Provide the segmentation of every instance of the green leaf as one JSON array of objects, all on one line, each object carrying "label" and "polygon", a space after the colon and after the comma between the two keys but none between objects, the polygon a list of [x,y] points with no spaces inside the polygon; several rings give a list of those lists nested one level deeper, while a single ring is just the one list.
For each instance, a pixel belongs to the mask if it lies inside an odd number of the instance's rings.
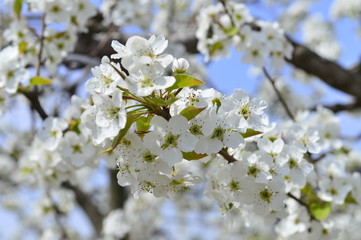
[{"label": "green leaf", "polygon": [[25,167],[24,167],[20,169],[20,173],[23,174],[29,174],[33,172],[35,170],[33,168]]},{"label": "green leaf", "polygon": [[103,152],[109,152],[115,149],[117,145],[121,142],[122,138],[125,136],[132,124],[136,121],[137,117],[131,114],[127,114],[127,121],[125,127],[119,131],[118,135],[114,138],[112,144],[111,148]]},{"label": "green leaf", "polygon": [[357,202],[355,198],[353,196],[351,192],[349,192],[345,199],[345,204],[357,204]]},{"label": "green leaf", "polygon": [[23,41],[19,43],[18,47],[19,53],[23,54],[24,53],[26,52],[27,44],[27,42]]},{"label": "green leaf", "polygon": [[13,7],[14,12],[17,18],[20,19],[21,15],[22,8],[23,2],[23,0],[14,0]]},{"label": "green leaf", "polygon": [[228,28],[223,28],[223,32],[228,36],[231,37],[237,34],[238,32],[238,28],[234,27],[230,27]]},{"label": "green leaf", "polygon": [[194,107],[190,106],[192,107],[188,107],[184,109],[180,112],[180,116],[181,115],[187,118],[188,121],[194,118],[195,117],[205,109],[206,108],[198,108]]},{"label": "green leaf", "polygon": [[199,154],[193,151],[194,152],[182,152],[183,156],[184,159],[189,160],[198,160],[203,158],[209,155],[205,154]]},{"label": "green leaf", "polygon": [[55,39],[59,39],[65,37],[68,33],[65,31],[61,32],[58,32],[52,35],[45,37],[45,39],[50,41]]},{"label": "green leaf", "polygon": [[302,194],[308,196],[314,195],[314,193],[313,193],[311,185],[308,183],[305,185],[306,186],[302,188],[301,191]]},{"label": "green leaf", "polygon": [[150,97],[152,98],[147,98],[147,102],[148,101],[158,106],[168,106],[168,105],[167,101],[162,98],[158,97]]},{"label": "green leaf", "polygon": [[335,150],[335,154],[349,154],[350,152],[350,150],[349,149],[345,147],[342,147],[337,150]]},{"label": "green leaf", "polygon": [[212,101],[213,106],[215,106],[216,104],[217,110],[216,108],[216,113],[218,113],[218,111],[221,106],[221,102],[219,98],[214,98]]},{"label": "green leaf", "polygon": [[69,124],[69,130],[74,132],[79,135],[81,132],[79,128],[79,125],[81,121],[80,119],[76,120],[72,120],[68,122]]},{"label": "green leaf", "polygon": [[37,76],[33,77],[30,80],[30,85],[48,85],[53,83],[52,80],[45,78]]},{"label": "green leaf", "polygon": [[328,217],[331,212],[331,203],[327,202],[312,202],[309,206],[309,210],[312,216],[316,219],[320,221],[324,220]]},{"label": "green leaf", "polygon": [[178,100],[179,98],[172,96],[170,98],[166,100],[166,102],[168,105],[168,106],[172,104]]},{"label": "green leaf", "polygon": [[244,138],[248,138],[262,133],[263,132],[252,130],[254,129],[247,129],[245,133],[241,133],[241,134],[243,137]]},{"label": "green leaf", "polygon": [[137,131],[148,131],[150,128],[151,127],[150,122],[153,116],[151,115],[146,116],[148,117],[142,116],[137,118],[136,123]]},{"label": "green leaf", "polygon": [[176,89],[193,86],[204,84],[204,82],[197,79],[189,75],[183,74],[179,74],[174,76],[176,80],[174,84],[170,87],[166,89],[169,91]]},{"label": "green leaf", "polygon": [[215,53],[216,52],[222,50],[223,50],[224,46],[222,42],[217,42],[208,46],[209,50],[210,57],[211,55],[212,57]]}]

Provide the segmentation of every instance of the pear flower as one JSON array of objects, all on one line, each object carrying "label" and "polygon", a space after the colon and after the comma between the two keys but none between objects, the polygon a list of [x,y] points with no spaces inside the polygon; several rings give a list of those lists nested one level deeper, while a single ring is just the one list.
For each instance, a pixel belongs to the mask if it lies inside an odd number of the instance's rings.
[{"label": "pear flower", "polygon": [[156,129],[152,132],[147,134],[144,138],[144,140],[148,146],[155,144],[159,147],[156,153],[162,160],[167,162],[171,166],[183,160],[182,152],[190,152],[194,150],[194,147],[197,141],[196,137],[187,131],[189,127],[187,119],[181,115],[177,115],[172,117],[168,122],[164,118],[157,116],[153,117],[151,123]]},{"label": "pear flower", "polygon": [[189,63],[186,59],[182,58],[178,58],[180,59],[174,59],[173,62],[172,71],[179,74],[181,73],[185,73],[187,72],[189,67]]},{"label": "pear flower", "polygon": [[122,65],[131,73],[137,72],[137,65],[151,65],[155,63],[159,63],[164,69],[172,62],[173,58],[170,54],[160,54],[168,47],[168,40],[166,40],[164,36],[157,36],[153,35],[148,39],[137,36],[130,37],[126,43],[126,46],[114,40],[112,44],[113,49],[118,53],[112,55],[111,58],[116,59],[122,59]]}]

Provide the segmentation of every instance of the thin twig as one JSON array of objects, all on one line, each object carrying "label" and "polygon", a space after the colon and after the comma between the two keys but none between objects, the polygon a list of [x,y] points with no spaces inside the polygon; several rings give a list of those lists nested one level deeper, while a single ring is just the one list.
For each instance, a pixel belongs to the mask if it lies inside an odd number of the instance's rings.
[{"label": "thin twig", "polygon": [[[30,102],[32,108],[36,110],[42,119],[43,120],[45,120],[48,116],[41,104],[39,100],[39,92],[37,86],[36,88],[36,85],[32,91],[28,91],[19,87],[18,91],[24,95]],[[41,32],[39,37],[40,45],[38,54],[37,59],[36,70],[36,74],[34,75],[38,76],[40,75],[41,61],[44,42],[45,21],[45,12],[42,17],[42,21]]]},{"label": "thin twig", "polygon": [[52,198],[50,193],[50,189],[47,189],[46,194],[50,201],[51,207],[54,212],[54,216],[56,223],[60,229],[61,235],[61,239],[65,239],[63,240],[69,239],[69,238],[64,225],[62,222],[62,219],[64,216],[63,212],[59,209],[58,205],[56,204]]},{"label": "thin twig", "polygon": [[275,80],[272,78],[268,72],[265,67],[262,67],[263,71],[267,79],[268,79],[272,86],[280,101],[282,105],[286,111],[287,115],[294,121],[295,121],[295,118],[293,114],[289,108],[286,102],[280,92],[277,88],[275,84]]},{"label": "thin twig", "polygon": [[313,217],[312,213],[310,211],[308,204],[301,199],[298,198],[291,193],[287,193],[287,196],[291,198],[297,202],[301,205],[305,207],[307,211],[309,216],[310,216],[311,220],[319,221],[317,219]]},{"label": "thin twig", "polygon": [[111,26],[107,32],[106,32],[104,37],[100,40],[95,48],[91,51],[89,55],[92,56],[96,56],[101,49],[106,45],[111,37],[112,34],[111,33],[115,31],[117,28],[117,26]]},{"label": "thin twig", "polygon": [[236,27],[236,25],[233,19],[231,14],[229,12],[226,4],[226,0],[219,0],[223,6],[226,14],[229,16],[232,26]]},{"label": "thin twig", "polygon": [[218,153],[225,158],[228,162],[229,163],[235,162],[238,160],[236,159],[231,155],[224,149],[223,149],[218,152]]},{"label": "thin twig", "polygon": [[42,16],[41,32],[40,33],[39,37],[40,45],[38,54],[37,58],[36,75],[37,76],[39,76],[40,75],[41,61],[43,49],[44,43],[44,34],[46,25],[45,22],[45,18],[46,14],[44,13]]}]

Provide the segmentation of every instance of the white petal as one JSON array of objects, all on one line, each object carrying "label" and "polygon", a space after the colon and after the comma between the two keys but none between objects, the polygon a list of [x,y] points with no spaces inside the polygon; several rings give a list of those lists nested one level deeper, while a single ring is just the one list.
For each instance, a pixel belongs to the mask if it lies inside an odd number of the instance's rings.
[{"label": "white petal", "polygon": [[169,127],[170,131],[174,134],[180,134],[185,132],[188,128],[188,120],[183,116],[181,115],[177,115],[173,117],[169,120]]},{"label": "white petal", "polygon": [[181,135],[179,139],[178,140],[178,146],[180,150],[185,152],[189,152],[193,151],[195,146],[197,142],[197,137],[194,136],[194,135],[187,133],[182,135]]}]

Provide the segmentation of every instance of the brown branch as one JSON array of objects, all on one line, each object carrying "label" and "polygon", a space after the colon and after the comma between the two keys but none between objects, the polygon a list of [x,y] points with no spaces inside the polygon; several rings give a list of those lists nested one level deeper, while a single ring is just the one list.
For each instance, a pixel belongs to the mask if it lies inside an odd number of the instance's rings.
[{"label": "brown branch", "polygon": [[39,95],[37,91],[27,91],[19,87],[18,91],[24,95],[30,102],[32,109],[33,109],[39,114],[43,121],[44,120],[48,117],[48,115],[43,108],[40,102],[38,97]]},{"label": "brown branch", "polygon": [[[361,107],[361,102],[356,102],[352,103],[341,104],[327,105],[322,106],[329,109],[333,112],[336,113],[344,111],[351,111]],[[311,110],[311,111],[315,111],[317,110],[317,106],[314,106]]]},{"label": "brown branch", "polygon": [[66,182],[62,184],[62,186],[68,189],[73,191],[75,195],[77,203],[84,211],[89,218],[98,236],[100,235],[102,228],[102,223],[104,216],[100,211],[97,206],[92,203],[90,197],[85,193],[81,190],[75,186],[74,186],[68,182]]},{"label": "brown branch", "polygon": [[219,154],[225,158],[228,162],[229,163],[235,162],[239,160],[236,159],[231,155],[224,149],[221,150],[217,153]]},{"label": "brown branch", "polygon": [[116,170],[110,170],[112,169],[108,170],[110,178],[110,185],[109,190],[111,198],[110,199],[110,209],[116,209],[123,208],[125,203],[128,198],[128,192],[125,187],[121,187],[118,183],[117,176],[116,176],[118,171]]},{"label": "brown branch", "polygon": [[308,48],[296,42],[289,37],[288,38],[289,42],[293,45],[294,49],[293,54],[291,59],[286,59],[289,63],[300,69],[301,69],[307,73],[317,77],[328,85],[334,88],[351,95],[355,97],[359,103],[361,100],[361,75],[357,72],[345,69],[337,63],[326,59],[320,56]]}]

